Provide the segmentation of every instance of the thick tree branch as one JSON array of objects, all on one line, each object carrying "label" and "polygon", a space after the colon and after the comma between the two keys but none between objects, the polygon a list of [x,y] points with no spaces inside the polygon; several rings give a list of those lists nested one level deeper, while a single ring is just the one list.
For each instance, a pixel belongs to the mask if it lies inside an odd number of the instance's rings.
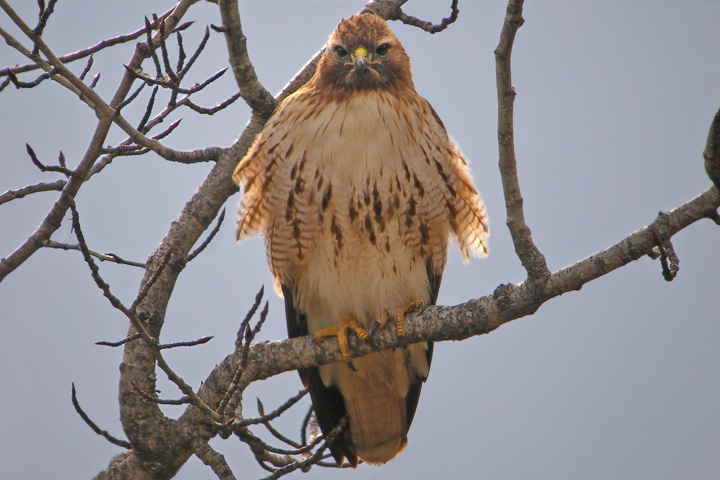
[{"label": "thick tree branch", "polygon": [[[651,224],[638,230],[609,248],[551,274],[541,289],[530,280],[517,285],[507,284],[499,286],[494,293],[453,307],[430,306],[424,313],[406,320],[406,339],[398,338],[394,329],[386,328],[376,334],[372,342],[360,342],[354,337],[350,341],[352,356],[361,356],[380,350],[398,347],[407,342],[462,340],[475,336],[489,333],[505,323],[535,313],[544,302],[571,291],[578,290],[585,284],[646,255],[656,244],[653,229],[665,238],[669,238],[696,221],[710,217],[720,205],[720,193],[714,186],[700,195],[667,213],[661,215]],[[259,367],[253,380],[263,379],[286,371],[343,361],[336,342],[328,341],[319,342],[312,335],[280,341],[255,344],[250,349],[248,362]],[[214,385],[229,382],[228,372],[238,365],[237,355],[230,355],[208,378],[199,393],[203,397],[211,392]],[[212,404],[215,400],[205,399]]]}]

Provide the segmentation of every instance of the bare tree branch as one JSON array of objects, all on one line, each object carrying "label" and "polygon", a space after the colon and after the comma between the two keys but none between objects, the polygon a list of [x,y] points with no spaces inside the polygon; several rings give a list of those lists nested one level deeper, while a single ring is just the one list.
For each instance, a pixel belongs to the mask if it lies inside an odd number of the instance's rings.
[{"label": "bare tree branch", "polygon": [[87,415],[80,406],[77,399],[75,386],[73,382],[72,386],[71,397],[72,403],[77,413],[94,432],[104,437],[111,443],[126,449],[130,449],[131,447],[130,443],[124,440],[121,440],[111,435],[106,431],[99,428]]},{"label": "bare tree branch", "polygon": [[405,14],[402,10],[398,8],[397,16],[392,20],[399,20],[403,23],[420,28],[432,34],[440,32],[446,29],[451,24],[457,20],[459,13],[458,4],[458,0],[452,0],[451,9],[451,15],[443,19],[440,24],[435,25],[428,21],[423,21],[415,17]]},{"label": "bare tree branch", "polygon": [[[107,261],[119,264],[143,268],[147,266],[143,263],[126,260],[115,254],[111,253],[102,254],[88,249],[88,253],[101,261]],[[72,245],[58,242],[51,240],[44,241],[43,247],[65,250],[73,250],[82,251],[81,246],[77,244]]]},{"label": "bare tree branch", "polygon": [[[43,245],[60,226],[62,220],[70,205],[69,200],[75,196],[86,179],[88,173],[99,156],[110,127],[113,121],[112,116],[99,115],[99,121],[85,154],[62,191],[60,196],[37,229],[30,235],[28,239],[7,257],[0,260],[0,281],[19,266]],[[133,77],[129,74],[125,74],[113,98],[108,106],[112,111],[123,101],[133,82]],[[197,0],[180,0],[166,20],[170,29],[174,28],[187,10]],[[0,6],[10,17],[24,32],[30,39],[37,38],[10,7],[5,0],[0,0]],[[145,58],[141,48],[137,48],[131,60],[128,65],[134,68],[140,65]],[[62,67],[59,71],[74,78],[84,86],[81,80],[74,77],[64,65],[46,48],[43,52],[58,63]],[[9,44],[17,41],[0,29],[0,35],[4,37]],[[31,52],[17,43],[17,48],[23,49],[32,58]],[[40,65],[48,69],[47,62],[37,59]],[[39,38],[38,45],[44,45]],[[71,83],[68,89],[75,87]]]},{"label": "bare tree branch", "polygon": [[193,453],[206,465],[210,467],[219,479],[224,480],[235,480],[236,478],[226,461],[223,455],[211,448],[207,443],[196,441],[193,445],[194,449]]},{"label": "bare tree branch", "polygon": [[718,110],[712,121],[705,148],[703,155],[705,160],[705,169],[708,175],[716,187],[720,190],[720,110]]},{"label": "bare tree branch", "polygon": [[7,202],[24,197],[31,194],[48,191],[61,191],[67,183],[65,180],[58,180],[51,183],[40,183],[28,186],[15,190],[8,190],[0,194],[0,205]]},{"label": "bare tree branch", "polygon": [[189,254],[187,258],[187,262],[191,261],[195,258],[207,247],[217,234],[221,227],[224,220],[225,214],[225,209],[223,209],[218,217],[217,222],[215,226],[206,239],[200,246]]},{"label": "bare tree branch", "polygon": [[548,277],[549,273],[544,257],[533,243],[530,230],[525,221],[523,209],[523,199],[521,195],[517,173],[514,144],[513,109],[514,99],[516,94],[511,81],[511,52],[516,32],[523,23],[522,12],[523,0],[510,0],[508,6],[499,44],[495,51],[496,61],[496,75],[498,95],[498,138],[500,158],[499,165],[505,197],[507,216],[507,225],[510,231],[516,251],[531,280],[543,281]]},{"label": "bare tree branch", "polygon": [[229,60],[242,96],[254,112],[267,119],[275,108],[278,102],[259,82],[247,51],[246,38],[242,31],[237,0],[220,0],[219,4],[229,55]]},{"label": "bare tree branch", "polygon": [[[720,205],[720,192],[713,186],[700,195],[671,211],[657,217],[655,221],[608,248],[574,264],[552,273],[541,290],[534,282],[527,281],[517,285],[507,284],[499,286],[494,293],[453,307],[432,306],[416,317],[406,319],[406,330],[405,341],[412,343],[431,341],[463,340],[470,337],[489,333],[505,323],[532,314],[546,301],[571,291],[578,290],[585,284],[646,255],[656,244],[652,228],[665,238],[670,238],[676,233],[697,221],[710,216]],[[250,348],[248,363],[258,365],[257,375],[251,380],[259,380],[292,370],[342,361],[342,357],[336,342],[319,341],[310,335],[281,341],[255,344]],[[399,347],[404,340],[398,337],[394,329],[385,328],[375,333],[372,342],[360,342],[353,336],[350,342],[352,356],[361,356],[380,350]],[[206,380],[205,385],[213,384],[217,381],[213,375],[236,367],[238,360],[234,354],[226,358],[227,365],[222,365]],[[199,393],[202,397],[206,392],[201,387]]]},{"label": "bare tree branch", "polygon": [[[129,34],[121,35],[104,40],[93,46],[76,52],[59,57],[59,60],[66,64],[76,60],[90,56],[97,52],[109,47],[134,40],[140,37],[146,33],[146,29],[143,28]],[[37,64],[29,64],[10,68],[0,69],[0,76],[7,76],[11,71],[17,74],[35,70],[42,67]],[[158,18],[162,20],[166,18],[173,13],[175,9],[174,8],[167,11]],[[157,24],[151,24],[151,28],[157,28]],[[175,31],[179,31],[182,28],[178,27]],[[188,25],[182,27],[187,28]]]}]

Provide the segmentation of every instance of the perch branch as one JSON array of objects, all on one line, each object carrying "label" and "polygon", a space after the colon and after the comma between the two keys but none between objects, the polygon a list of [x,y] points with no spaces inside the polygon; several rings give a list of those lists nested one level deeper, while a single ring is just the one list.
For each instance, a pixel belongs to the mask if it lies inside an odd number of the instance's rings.
[{"label": "perch branch", "polygon": [[[671,211],[659,216],[653,223],[633,233],[613,246],[550,275],[543,290],[539,290],[529,281],[516,285],[500,285],[493,294],[453,307],[430,306],[425,312],[407,320],[405,340],[397,338],[395,330],[386,328],[376,332],[372,343],[358,342],[356,338],[351,338],[351,355],[358,356],[400,346],[404,340],[410,343],[430,341],[462,340],[470,337],[489,333],[505,323],[534,313],[542,304],[555,297],[574,290],[578,290],[585,284],[646,255],[656,244],[652,229],[664,238],[670,239],[674,234],[701,219],[709,217],[720,205],[720,192],[712,186],[700,195]],[[247,362],[258,366],[257,375],[250,380],[264,379],[286,371],[343,361],[336,342],[319,342],[312,335],[275,342],[256,343],[251,346]],[[231,369],[238,360],[232,355],[225,358]]]}]

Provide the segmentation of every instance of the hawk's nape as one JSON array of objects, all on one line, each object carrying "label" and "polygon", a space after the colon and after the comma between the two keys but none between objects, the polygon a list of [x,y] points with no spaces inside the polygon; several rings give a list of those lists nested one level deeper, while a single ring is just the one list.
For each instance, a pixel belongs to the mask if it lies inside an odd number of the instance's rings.
[{"label": "hawk's nape", "polygon": [[237,228],[238,238],[261,232],[266,242],[268,259],[278,290],[285,298],[288,333],[292,337],[313,333],[319,338],[336,337],[346,362],[300,370],[301,379],[309,389],[320,428],[326,435],[346,417],[348,424],[329,446],[338,464],[346,458],[350,464],[387,462],[404,448],[423,382],[428,376],[433,348],[432,343],[421,343],[351,359],[347,345],[349,331],[364,339],[376,324],[394,323],[402,335],[403,314],[410,306],[435,304],[445,263],[448,244],[454,237],[465,259],[471,253],[486,255],[487,223],[484,206],[471,181],[466,162],[429,103],[414,91],[408,56],[395,35],[381,18],[366,13],[343,20],[332,34],[312,80],[281,103],[234,172],[234,179],[244,188]]}]

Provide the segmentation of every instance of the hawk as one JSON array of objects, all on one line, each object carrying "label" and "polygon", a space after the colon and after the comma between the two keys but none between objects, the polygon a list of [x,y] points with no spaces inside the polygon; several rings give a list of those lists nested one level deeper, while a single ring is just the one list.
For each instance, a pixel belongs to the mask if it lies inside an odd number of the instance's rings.
[{"label": "hawk", "polygon": [[433,348],[431,341],[350,359],[347,335],[352,331],[362,340],[389,321],[404,335],[404,313],[436,302],[449,242],[455,238],[465,261],[470,253],[485,256],[488,225],[483,204],[473,185],[464,158],[431,105],[415,92],[409,58],[398,39],[382,19],[372,14],[360,14],[341,21],[322,53],[315,75],[302,88],[281,102],[232,175],[244,191],[237,223],[237,238],[262,233],[277,292],[284,296],[289,337],[313,333],[317,338],[336,337],[345,361],[298,371],[309,390],[319,427],[326,435],[346,417],[346,426],[328,447],[339,465],[345,457],[353,467],[361,460],[373,464],[387,463],[405,447],[422,385],[429,373]]}]

